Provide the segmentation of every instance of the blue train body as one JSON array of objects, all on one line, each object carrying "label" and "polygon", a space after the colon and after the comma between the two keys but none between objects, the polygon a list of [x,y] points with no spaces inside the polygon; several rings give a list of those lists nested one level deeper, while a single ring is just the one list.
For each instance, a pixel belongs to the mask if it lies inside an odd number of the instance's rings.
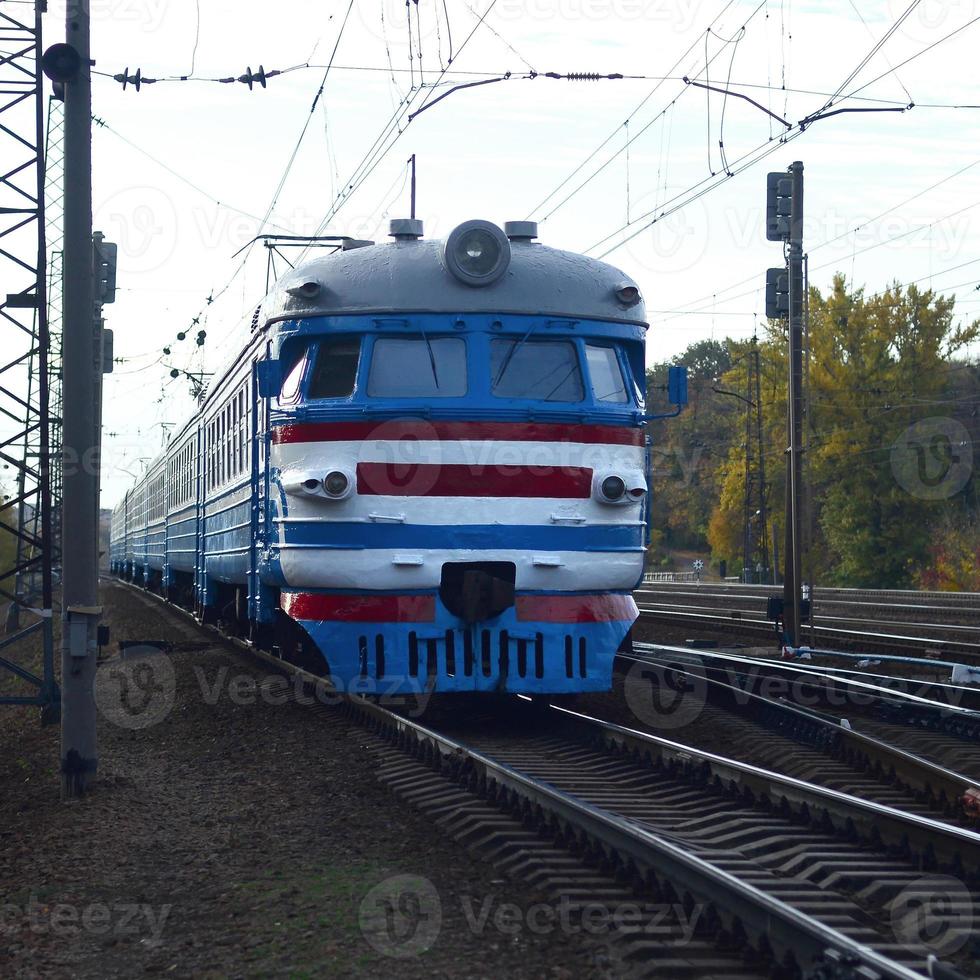
[{"label": "blue train body", "polygon": [[299,266],[280,281],[253,318],[250,339],[139,482],[112,512],[111,571],[156,590],[212,621],[332,675],[339,687],[395,692],[570,692],[610,688],[613,657],[637,615],[631,592],[641,577],[649,516],[644,405],[644,313],[637,286],[607,264],[534,243],[534,227],[468,222],[442,242],[423,240],[418,222],[393,222],[394,243],[353,247]]}]

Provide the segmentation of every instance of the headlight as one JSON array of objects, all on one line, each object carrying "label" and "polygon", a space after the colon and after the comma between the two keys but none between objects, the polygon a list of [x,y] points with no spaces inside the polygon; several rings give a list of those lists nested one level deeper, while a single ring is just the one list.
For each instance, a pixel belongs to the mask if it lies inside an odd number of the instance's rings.
[{"label": "headlight", "polygon": [[622,499],[626,492],[626,486],[625,482],[621,477],[615,476],[609,476],[602,481],[601,490],[602,495],[608,500],[613,502],[617,502]]},{"label": "headlight", "polygon": [[608,471],[596,473],[593,480],[593,496],[602,503],[618,505],[627,505],[640,503],[644,498],[647,492],[646,481],[641,471],[626,468],[618,472],[612,472]]},{"label": "headlight", "polygon": [[327,496],[333,499],[342,499],[348,495],[351,489],[351,482],[349,477],[343,471],[331,471],[323,478],[323,489]]},{"label": "headlight", "polygon": [[448,236],[443,248],[443,256],[446,267],[459,281],[471,286],[485,286],[496,282],[507,270],[511,258],[510,243],[503,231],[489,221],[471,220],[460,225]]}]

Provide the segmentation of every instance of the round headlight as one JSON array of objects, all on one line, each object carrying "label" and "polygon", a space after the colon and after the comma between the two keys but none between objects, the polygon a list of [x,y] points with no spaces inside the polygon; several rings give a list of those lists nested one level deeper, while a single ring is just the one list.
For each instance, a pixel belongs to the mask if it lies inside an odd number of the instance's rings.
[{"label": "round headlight", "polygon": [[449,271],[460,281],[471,286],[485,286],[496,282],[504,273],[509,265],[511,254],[509,241],[501,229],[490,222],[479,220],[472,220],[459,225],[448,237],[443,248],[444,261]]},{"label": "round headlight", "polygon": [[604,497],[610,501],[618,501],[622,499],[627,490],[625,482],[621,477],[615,476],[608,476],[602,482],[601,487],[601,491]]},{"label": "round headlight", "polygon": [[327,495],[331,497],[338,498],[344,496],[348,491],[350,484],[349,478],[343,472],[337,471],[332,471],[324,478],[323,483],[324,490]]}]

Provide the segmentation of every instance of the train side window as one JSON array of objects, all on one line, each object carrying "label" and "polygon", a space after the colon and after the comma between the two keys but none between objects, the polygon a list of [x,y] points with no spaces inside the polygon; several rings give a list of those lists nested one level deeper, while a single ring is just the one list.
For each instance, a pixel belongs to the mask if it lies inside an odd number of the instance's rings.
[{"label": "train side window", "polygon": [[350,338],[339,337],[326,339],[320,342],[315,364],[308,390],[308,398],[313,399],[340,398],[351,396],[354,390],[360,356],[360,338]]},{"label": "train side window", "polygon": [[629,400],[616,350],[610,347],[586,344],[586,359],[594,398],[598,401],[624,403]]},{"label": "train side window", "polygon": [[372,397],[460,397],[465,395],[467,390],[465,341],[461,338],[451,337],[419,338],[385,337],[375,340],[368,382],[368,395]]},{"label": "train side window", "polygon": [[491,342],[491,391],[496,397],[529,399],[553,402],[580,402],[585,395],[576,347],[571,341],[543,341],[501,338]]},{"label": "train side window", "polygon": [[288,404],[296,401],[299,396],[300,388],[307,363],[307,354],[305,350],[286,376],[282,386],[279,397],[280,404]]}]

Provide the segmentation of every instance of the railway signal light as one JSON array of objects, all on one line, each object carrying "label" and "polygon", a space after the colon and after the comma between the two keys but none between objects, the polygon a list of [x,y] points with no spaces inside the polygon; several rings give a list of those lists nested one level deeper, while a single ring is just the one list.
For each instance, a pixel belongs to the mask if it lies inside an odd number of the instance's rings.
[{"label": "railway signal light", "polygon": [[767,174],[766,238],[770,241],[785,241],[789,239],[791,229],[792,197],[793,179],[785,172],[775,172]]},{"label": "railway signal light", "polygon": [[786,267],[768,268],[766,275],[765,310],[766,317],[776,319],[789,317],[789,279]]},{"label": "railway signal light", "polygon": [[117,244],[103,240],[98,232],[94,237],[95,257],[96,291],[97,300],[104,305],[114,303],[116,290]]}]

